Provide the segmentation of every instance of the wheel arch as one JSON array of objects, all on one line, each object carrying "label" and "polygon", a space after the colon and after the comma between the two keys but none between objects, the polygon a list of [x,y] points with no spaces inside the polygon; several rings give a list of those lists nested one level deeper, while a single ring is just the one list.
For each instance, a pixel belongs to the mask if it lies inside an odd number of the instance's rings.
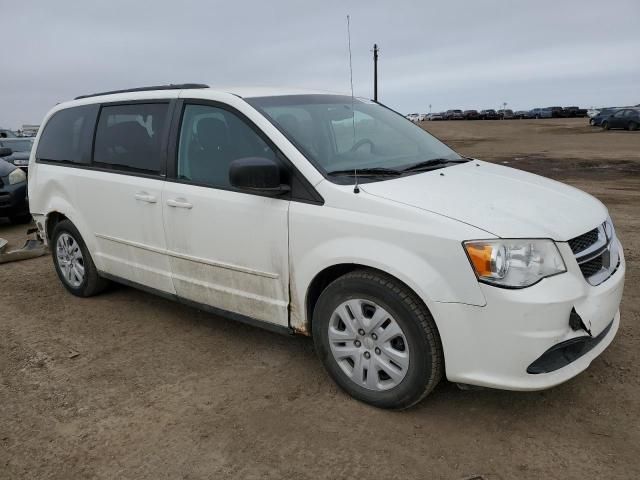
[{"label": "wheel arch", "polygon": [[[428,303],[413,287],[394,274],[390,273],[379,268],[361,263],[339,263],[326,267],[316,274],[307,288],[304,304],[304,325],[300,328],[296,328],[295,330],[306,335],[311,335],[312,329],[313,312],[320,296],[329,284],[348,273],[357,270],[368,270],[379,273],[392,278],[415,294],[421,303],[431,312]],[[437,320],[433,319],[437,327]]]},{"label": "wheel arch", "polygon": [[50,243],[52,239],[52,235],[56,225],[62,221],[69,218],[66,215],[56,210],[53,210],[46,215],[45,226],[45,231],[47,243]]}]

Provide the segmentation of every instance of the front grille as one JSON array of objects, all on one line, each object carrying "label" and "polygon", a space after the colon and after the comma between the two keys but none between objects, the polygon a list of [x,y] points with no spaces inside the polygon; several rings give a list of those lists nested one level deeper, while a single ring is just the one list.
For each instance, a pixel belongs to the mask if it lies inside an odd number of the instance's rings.
[{"label": "front grille", "polygon": [[585,278],[589,278],[599,272],[603,267],[603,255],[600,256],[579,265],[580,269],[582,272]]},{"label": "front grille", "polygon": [[6,193],[0,193],[0,206],[5,206],[10,205],[11,201],[10,196],[10,194]]},{"label": "front grille", "polygon": [[605,281],[617,270],[620,259],[618,248],[613,231],[613,226],[606,222],[596,228],[584,234],[569,240],[569,245],[575,256],[579,267],[586,281],[594,287]]},{"label": "front grille", "polygon": [[584,234],[569,240],[569,245],[574,254],[577,254],[585,250],[596,243],[599,237],[598,228],[596,228]]}]

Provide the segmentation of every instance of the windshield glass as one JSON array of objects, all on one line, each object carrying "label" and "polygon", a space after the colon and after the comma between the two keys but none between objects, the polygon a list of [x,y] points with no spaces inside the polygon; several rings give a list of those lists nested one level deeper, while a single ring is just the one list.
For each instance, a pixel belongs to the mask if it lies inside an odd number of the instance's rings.
[{"label": "windshield glass", "polygon": [[26,152],[31,150],[33,144],[33,140],[26,140],[4,139],[0,141],[0,147],[5,147],[10,149],[15,152]]},{"label": "windshield glass", "polygon": [[297,95],[251,98],[246,101],[260,111],[296,145],[323,174],[358,169],[387,169],[402,170],[415,164],[437,159],[460,160],[460,156],[424,130],[393,111],[376,103],[357,99],[353,100],[348,96],[320,95]]}]

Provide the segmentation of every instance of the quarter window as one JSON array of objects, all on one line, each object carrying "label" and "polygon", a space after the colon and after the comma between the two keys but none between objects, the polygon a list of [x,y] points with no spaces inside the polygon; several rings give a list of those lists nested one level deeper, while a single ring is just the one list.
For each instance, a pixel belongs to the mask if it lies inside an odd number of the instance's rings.
[{"label": "quarter window", "polygon": [[88,164],[90,160],[90,143],[97,113],[98,105],[86,105],[88,106],[73,107],[59,111],[52,116],[46,125],[38,143],[37,158],[41,160],[82,164]]},{"label": "quarter window", "polygon": [[101,111],[96,133],[94,152],[94,163],[103,166],[117,170],[129,171],[152,174],[157,174],[161,172],[162,157],[161,153],[162,135],[167,118],[168,104],[162,103],[137,104],[110,106],[104,106]]},{"label": "quarter window", "polygon": [[196,183],[217,187],[230,188],[229,175],[229,169],[231,162],[239,158],[254,157],[259,157],[277,160],[276,154],[270,146],[243,120],[233,113],[225,109],[203,105],[186,105],[184,109],[179,145],[178,158],[178,178]]}]

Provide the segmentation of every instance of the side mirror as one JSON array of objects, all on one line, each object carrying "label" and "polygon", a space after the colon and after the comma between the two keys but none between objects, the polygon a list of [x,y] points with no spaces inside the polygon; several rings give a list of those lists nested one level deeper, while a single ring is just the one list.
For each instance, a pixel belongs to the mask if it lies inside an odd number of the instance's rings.
[{"label": "side mirror", "polygon": [[239,189],[257,193],[275,196],[281,195],[290,191],[290,186],[281,184],[281,168],[276,162],[270,159],[259,157],[247,157],[237,159],[231,162],[229,170],[229,178],[231,185]]},{"label": "side mirror", "polygon": [[12,155],[13,152],[11,148],[4,147],[0,147],[0,158],[6,157]]}]

